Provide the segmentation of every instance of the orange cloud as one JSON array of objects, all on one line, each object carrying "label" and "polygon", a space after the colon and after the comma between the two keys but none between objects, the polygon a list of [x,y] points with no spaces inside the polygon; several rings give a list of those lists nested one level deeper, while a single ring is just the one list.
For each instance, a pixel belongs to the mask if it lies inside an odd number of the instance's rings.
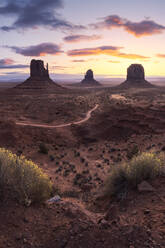
[{"label": "orange cloud", "polygon": [[165,58],[165,54],[157,54],[157,57],[161,58]]},{"label": "orange cloud", "polygon": [[119,51],[123,48],[122,47],[108,46],[102,46],[100,47],[91,48],[77,49],[71,50],[67,52],[67,55],[70,56],[84,56],[99,55],[103,55],[101,54],[117,57],[131,59],[148,59],[149,57],[144,56],[136,54],[132,54],[122,53]]},{"label": "orange cloud", "polygon": [[110,60],[107,62],[112,63],[120,63],[120,61],[116,61]]}]

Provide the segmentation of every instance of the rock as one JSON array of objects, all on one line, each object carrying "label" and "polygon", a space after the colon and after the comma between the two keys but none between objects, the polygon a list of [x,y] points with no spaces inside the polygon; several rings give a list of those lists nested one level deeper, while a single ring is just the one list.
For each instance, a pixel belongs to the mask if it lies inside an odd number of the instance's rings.
[{"label": "rock", "polygon": [[45,69],[44,64],[45,63],[41,60],[38,60],[32,59],[30,65],[30,76],[27,80],[13,88],[15,90],[37,90],[44,90],[45,93],[45,90],[49,90],[50,89],[51,91],[56,90],[62,90],[63,88],[57,84],[49,77],[49,74],[48,63]]},{"label": "rock", "polygon": [[132,65],[128,67],[127,72],[127,77],[126,81],[119,85],[119,88],[128,88],[132,87],[139,88],[148,88],[155,87],[147,81],[145,79],[145,74],[144,67],[140,64],[132,64]]},{"label": "rock", "polygon": [[127,73],[127,80],[144,80],[145,78],[145,74],[143,66],[140,64],[132,64],[129,68],[128,66]]},{"label": "rock", "polygon": [[33,77],[48,78],[49,78],[49,74],[48,65],[47,63],[47,67],[45,70],[44,63],[42,60],[37,60],[33,59],[31,62],[30,67],[30,76]]},{"label": "rock", "polygon": [[100,83],[94,79],[93,71],[91,69],[86,72],[84,80],[81,81],[81,85],[88,86],[100,86]]},{"label": "rock", "polygon": [[47,201],[48,204],[51,204],[56,203],[60,201],[61,201],[61,197],[58,195],[57,195],[52,198],[48,200]]},{"label": "rock", "polygon": [[86,80],[93,80],[94,79],[93,72],[91,69],[87,71],[85,77]]},{"label": "rock", "polygon": [[152,192],[156,190],[146,181],[144,181],[139,184],[138,185],[138,191],[141,192]]},{"label": "rock", "polygon": [[101,219],[100,221],[99,219],[99,224],[100,224],[102,228],[106,229],[110,226],[107,220],[103,219]]},{"label": "rock", "polygon": [[146,215],[150,214],[151,211],[149,209],[145,209],[144,212],[145,216]]}]

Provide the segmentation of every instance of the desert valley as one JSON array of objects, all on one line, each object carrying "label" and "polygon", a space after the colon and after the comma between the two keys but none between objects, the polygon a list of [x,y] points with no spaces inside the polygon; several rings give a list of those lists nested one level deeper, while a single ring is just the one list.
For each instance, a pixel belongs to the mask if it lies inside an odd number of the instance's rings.
[{"label": "desert valley", "polygon": [[0,0],[0,194],[0,248],[165,248],[165,51],[164,47],[165,35],[165,1],[159,0],[129,0],[103,1],[61,0]]},{"label": "desert valley", "polygon": [[85,76],[86,83],[82,82],[78,84],[59,86],[50,79],[48,69],[44,68],[43,61],[32,60],[30,77],[24,82],[13,87],[9,86],[0,88],[0,109],[1,113],[0,130],[0,146],[7,149],[20,156],[24,156],[37,164],[49,177],[53,185],[52,201],[40,205],[36,204],[22,205],[7,193],[1,203],[0,220],[1,224],[0,235],[0,247],[41,247],[45,248],[52,247],[127,247],[131,248],[142,247],[164,247],[165,221],[164,195],[165,177],[156,178],[140,189],[130,189],[122,185],[118,193],[112,197],[103,196],[108,176],[113,168],[131,159],[139,153],[146,152],[153,152],[157,154],[165,151],[165,87],[156,86],[146,81],[143,66],[136,64],[129,67],[126,81],[120,85],[109,87],[94,81],[92,69]]}]

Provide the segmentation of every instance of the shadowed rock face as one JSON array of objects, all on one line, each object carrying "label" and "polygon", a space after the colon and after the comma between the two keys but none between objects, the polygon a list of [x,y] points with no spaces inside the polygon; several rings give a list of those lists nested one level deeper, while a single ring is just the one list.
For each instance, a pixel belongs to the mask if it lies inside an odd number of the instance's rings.
[{"label": "shadowed rock face", "polygon": [[127,70],[127,80],[145,80],[145,74],[143,66],[140,64],[132,64]]},{"label": "shadowed rock face", "polygon": [[91,69],[87,71],[85,77],[86,80],[93,80],[94,79],[93,72]]},{"label": "shadowed rock face", "polygon": [[47,63],[47,68],[44,67],[44,62],[41,60],[35,60],[33,59],[30,64],[30,77],[24,82],[20,84],[15,87],[16,89],[31,90],[52,90],[58,90],[62,89],[62,87],[55,83],[49,76],[48,64]]},{"label": "shadowed rock face", "polygon": [[155,87],[147,81],[145,79],[145,74],[144,67],[140,64],[132,64],[132,65],[128,67],[127,72],[127,80],[118,86],[121,88],[146,88]]},{"label": "shadowed rock face", "polygon": [[91,69],[86,72],[84,80],[81,81],[82,86],[83,85],[90,86],[98,86],[101,84],[99,82],[94,79],[93,71]]},{"label": "shadowed rock face", "polygon": [[42,60],[34,60],[34,58],[31,62],[30,67],[30,76],[33,77],[48,78],[49,78],[48,64],[47,63],[47,67],[45,70],[44,63]]}]

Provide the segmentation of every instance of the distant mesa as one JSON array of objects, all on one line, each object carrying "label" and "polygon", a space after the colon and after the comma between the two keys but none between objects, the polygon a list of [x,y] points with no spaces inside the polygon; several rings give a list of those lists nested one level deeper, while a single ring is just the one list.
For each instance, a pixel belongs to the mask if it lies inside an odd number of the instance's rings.
[{"label": "distant mesa", "polygon": [[144,88],[155,87],[152,84],[145,80],[145,74],[144,67],[140,64],[133,64],[129,66],[127,70],[127,77],[126,81],[119,85],[121,86],[118,87],[127,88],[133,87],[138,88]]},{"label": "distant mesa", "polygon": [[87,71],[85,75],[85,78],[81,81],[81,85],[86,86],[100,86],[101,84],[97,81],[94,79],[93,71],[91,69]]},{"label": "distant mesa", "polygon": [[47,66],[46,70],[44,67],[44,62],[41,60],[34,60],[34,58],[31,62],[30,67],[30,77],[33,78],[44,79],[42,78],[49,79],[50,79],[49,76],[48,63]]},{"label": "distant mesa", "polygon": [[36,90],[41,90],[58,89],[63,88],[57,84],[49,77],[49,74],[48,63],[46,68],[44,67],[44,63],[42,60],[38,60],[32,59],[30,65],[30,77],[24,82],[16,86],[15,89],[19,89]]}]

